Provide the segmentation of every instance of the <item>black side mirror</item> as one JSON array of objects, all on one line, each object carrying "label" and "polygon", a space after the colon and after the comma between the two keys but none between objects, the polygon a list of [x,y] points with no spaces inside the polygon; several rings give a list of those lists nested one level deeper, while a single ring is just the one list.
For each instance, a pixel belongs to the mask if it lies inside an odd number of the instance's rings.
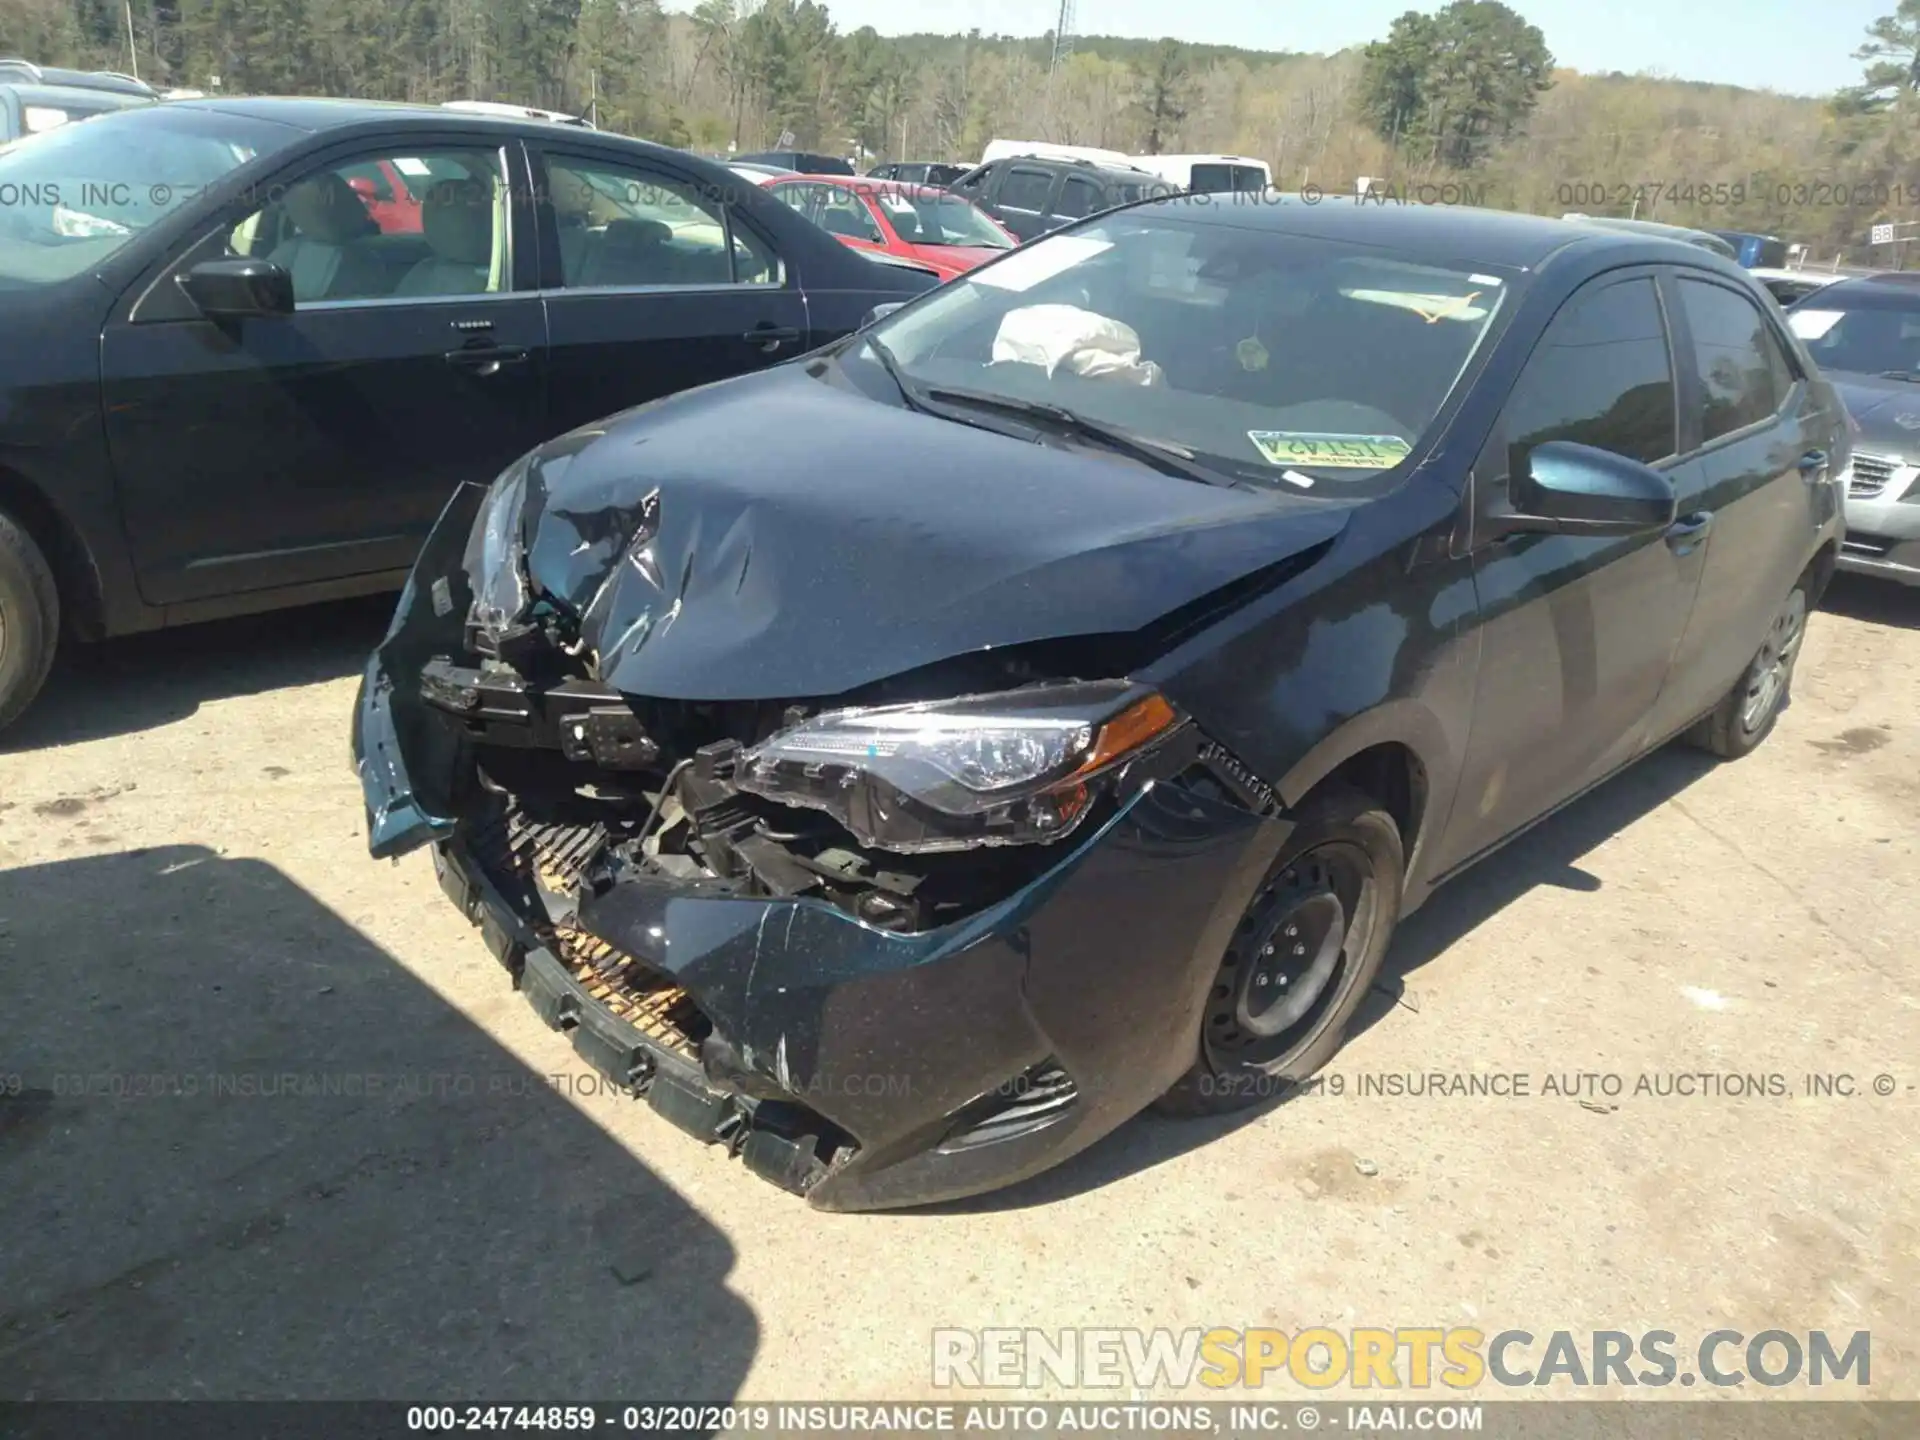
[{"label": "black side mirror", "polygon": [[1509,511],[1494,518],[1499,533],[1536,532],[1598,536],[1629,536],[1664,530],[1675,522],[1678,503],[1670,479],[1645,465],[1612,452],[1572,442],[1556,441],[1535,446],[1509,474]]},{"label": "black side mirror", "polygon": [[230,258],[202,262],[177,278],[181,289],[204,315],[215,320],[291,315],[296,307],[291,274],[284,268],[262,259]]}]

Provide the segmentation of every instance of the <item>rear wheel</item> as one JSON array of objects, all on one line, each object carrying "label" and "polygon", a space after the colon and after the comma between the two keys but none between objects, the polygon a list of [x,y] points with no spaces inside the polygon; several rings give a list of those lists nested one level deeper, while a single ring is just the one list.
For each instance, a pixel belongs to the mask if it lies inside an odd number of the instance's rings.
[{"label": "rear wheel", "polygon": [[1295,831],[1246,909],[1208,992],[1193,1066],[1155,1105],[1165,1114],[1194,1115],[1232,1111],[1285,1091],[1318,1071],[1343,1044],[1346,1029],[1377,975],[1398,918],[1404,866],[1403,842],[1396,824],[1372,797],[1345,785],[1329,784],[1303,802]]},{"label": "rear wheel", "polygon": [[57,646],[59,626],[59,599],[53,574],[36,543],[12,518],[0,511],[0,730],[22,715],[41,689],[52,663]]},{"label": "rear wheel", "polygon": [[1766,639],[1742,677],[1713,711],[1701,720],[1684,736],[1689,743],[1726,759],[1740,758],[1755,749],[1769,734],[1789,702],[1793,674],[1804,635],[1809,606],[1806,580],[1798,581],[1770,625]]}]

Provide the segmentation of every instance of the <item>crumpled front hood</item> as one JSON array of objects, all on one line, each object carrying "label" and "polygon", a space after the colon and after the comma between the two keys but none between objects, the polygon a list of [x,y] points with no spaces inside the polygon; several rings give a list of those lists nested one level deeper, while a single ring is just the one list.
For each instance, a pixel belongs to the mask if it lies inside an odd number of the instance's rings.
[{"label": "crumpled front hood", "polygon": [[1037,445],[875,401],[790,367],[701,389],[561,437],[533,454],[520,532],[531,586],[574,615],[601,680],[627,693],[687,701],[827,697],[964,652],[1060,637],[1133,631],[1206,594],[1340,533],[1352,505],[1207,486],[1097,454]]},{"label": "crumpled front hood", "polygon": [[1859,426],[1861,447],[1870,452],[1909,461],[1920,460],[1920,384],[1860,375],[1827,373],[1827,378],[1834,386],[1850,415]]}]

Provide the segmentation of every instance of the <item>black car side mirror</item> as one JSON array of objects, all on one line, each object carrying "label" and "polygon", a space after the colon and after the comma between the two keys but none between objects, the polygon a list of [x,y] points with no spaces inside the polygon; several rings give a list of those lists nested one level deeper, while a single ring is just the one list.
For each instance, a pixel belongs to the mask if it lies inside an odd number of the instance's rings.
[{"label": "black car side mirror", "polygon": [[1494,516],[1496,533],[1535,532],[1599,536],[1628,536],[1664,530],[1676,520],[1677,497],[1670,479],[1642,463],[1606,450],[1573,442],[1557,441],[1537,445],[1510,471],[1508,512]]},{"label": "black car side mirror", "polygon": [[296,308],[291,273],[279,265],[261,259],[231,258],[204,261],[177,278],[182,291],[207,318],[215,320],[291,315]]}]

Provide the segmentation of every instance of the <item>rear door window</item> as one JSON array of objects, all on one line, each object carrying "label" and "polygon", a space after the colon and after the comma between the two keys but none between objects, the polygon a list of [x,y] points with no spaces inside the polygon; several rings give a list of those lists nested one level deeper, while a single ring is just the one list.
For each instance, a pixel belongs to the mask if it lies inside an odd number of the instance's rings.
[{"label": "rear door window", "polygon": [[1078,219],[1091,215],[1102,208],[1100,189],[1094,181],[1079,175],[1068,175],[1063,180],[1059,195],[1052,206],[1052,213],[1057,217]]},{"label": "rear door window", "polygon": [[1783,407],[1797,377],[1775,332],[1757,305],[1732,289],[1706,281],[1682,278],[1678,287],[1693,345],[1693,362],[1701,389],[1703,404],[1702,444],[1769,419]]}]

